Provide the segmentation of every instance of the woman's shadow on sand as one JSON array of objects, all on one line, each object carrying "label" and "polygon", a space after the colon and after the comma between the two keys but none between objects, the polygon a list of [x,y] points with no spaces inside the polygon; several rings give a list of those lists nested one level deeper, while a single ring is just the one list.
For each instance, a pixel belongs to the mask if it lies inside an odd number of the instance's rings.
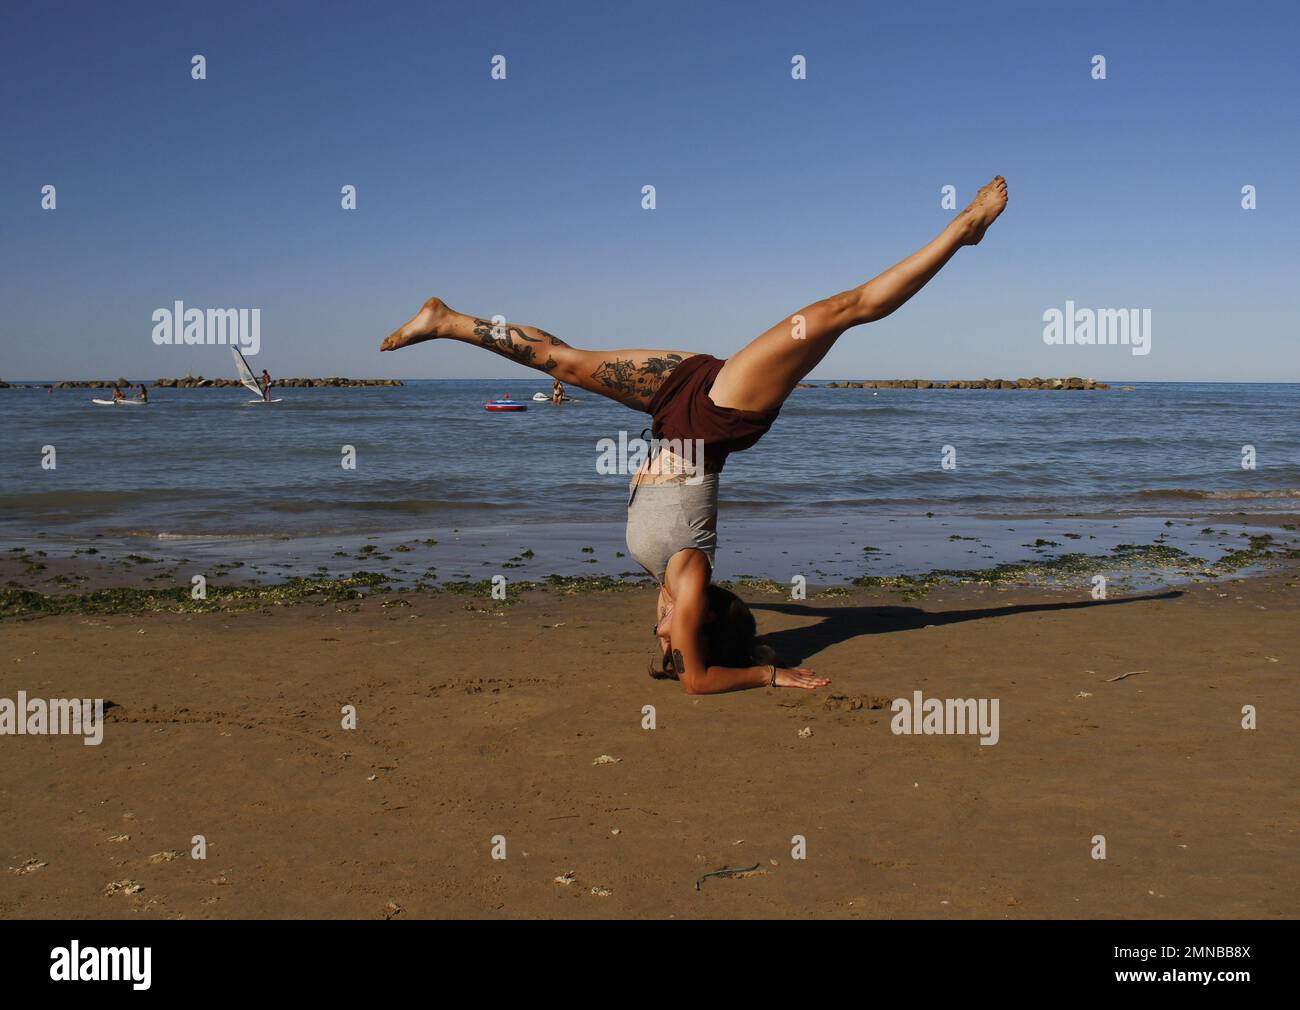
[{"label": "woman's shadow on sand", "polygon": [[917,607],[881,606],[820,607],[798,603],[752,603],[750,608],[803,617],[822,617],[816,624],[771,632],[760,636],[761,641],[774,649],[781,663],[793,666],[800,664],[809,657],[829,647],[863,635],[893,632],[1028,613],[1077,610],[1172,599],[1183,596],[1182,591],[1170,590],[1162,593],[1113,599],[1029,604],[942,611],[927,611]]}]

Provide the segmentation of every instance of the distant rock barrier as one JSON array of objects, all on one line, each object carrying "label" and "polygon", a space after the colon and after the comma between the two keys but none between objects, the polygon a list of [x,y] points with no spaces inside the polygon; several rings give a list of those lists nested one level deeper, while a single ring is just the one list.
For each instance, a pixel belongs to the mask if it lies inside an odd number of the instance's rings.
[{"label": "distant rock barrier", "polygon": [[[59,381],[54,383],[9,383],[0,381],[0,388],[39,388],[72,389],[84,388],[99,389],[117,386],[134,388],[143,385],[154,388],[233,388],[242,386],[239,380],[231,378],[208,379],[201,376],[188,376],[181,378],[163,378],[155,380],[151,383],[124,379]],[[339,377],[324,378],[309,378],[273,379],[273,388],[293,387],[298,388],[343,387],[402,386],[402,381],[394,379],[354,379]]]},{"label": "distant rock barrier", "polygon": [[[287,387],[296,388],[395,386],[404,385],[399,379],[354,379],[338,377],[328,378],[273,378],[273,388]],[[195,377],[188,376],[180,379],[159,379],[152,384],[158,388],[226,388],[241,386],[239,380],[231,378],[205,379],[201,376]]]},{"label": "distant rock barrier", "polygon": [[834,382],[822,384],[798,383],[796,388],[859,388],[918,389],[1018,389],[1045,390],[1103,390],[1111,388],[1108,384],[1077,377],[1044,379],[1035,377],[1018,379],[932,380],[915,379],[903,380],[873,380]]}]

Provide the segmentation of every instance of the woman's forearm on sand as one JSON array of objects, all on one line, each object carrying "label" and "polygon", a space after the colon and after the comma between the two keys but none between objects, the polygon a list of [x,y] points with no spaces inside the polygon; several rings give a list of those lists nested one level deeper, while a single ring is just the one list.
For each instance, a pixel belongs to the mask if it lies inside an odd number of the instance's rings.
[{"label": "woman's forearm on sand", "polygon": [[698,676],[682,681],[684,689],[691,694],[715,694],[766,686],[771,683],[772,667],[766,666],[739,668],[710,666],[703,676]]}]

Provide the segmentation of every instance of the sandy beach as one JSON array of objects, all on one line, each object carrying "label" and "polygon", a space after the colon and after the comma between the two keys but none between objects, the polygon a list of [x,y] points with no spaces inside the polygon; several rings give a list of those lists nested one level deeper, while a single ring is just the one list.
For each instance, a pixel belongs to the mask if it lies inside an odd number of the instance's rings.
[{"label": "sandy beach", "polygon": [[[0,623],[4,659],[0,697],[103,698],[110,705],[101,746],[67,736],[0,737],[0,916],[24,918],[453,917],[1175,917],[1295,917],[1300,910],[1300,869],[1296,864],[1297,578],[1292,570],[1095,602],[1083,594],[1004,587],[939,587],[913,601],[882,589],[847,589],[797,602],[753,589],[743,591],[782,662],[810,666],[833,681],[824,691],[761,690],[702,699],[650,678],[652,589],[578,593],[532,590],[504,604],[464,593],[411,593],[221,613],[69,614]],[[892,699],[924,697],[999,699],[1000,739],[891,733]],[[1256,707],[1258,729],[1242,729],[1244,705]],[[196,834],[207,840],[206,860],[190,858]],[[357,707],[356,729],[341,728],[345,705]],[[746,875],[703,877],[714,870],[756,867]],[[795,835],[806,840],[806,859],[791,858]],[[1105,836],[1106,859],[1093,859],[1096,835]]]}]

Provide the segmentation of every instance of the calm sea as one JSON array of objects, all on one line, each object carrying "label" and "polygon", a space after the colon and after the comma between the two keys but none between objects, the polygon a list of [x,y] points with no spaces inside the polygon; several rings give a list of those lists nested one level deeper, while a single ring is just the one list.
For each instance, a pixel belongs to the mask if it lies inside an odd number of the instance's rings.
[{"label": "calm sea", "polygon": [[[105,408],[89,403],[99,390],[0,390],[0,530],[57,534],[324,534],[427,530],[500,511],[519,522],[618,519],[624,514],[626,477],[597,473],[599,439],[638,438],[649,417],[576,389],[580,401],[557,409],[543,403],[517,414],[488,414],[481,405],[504,391],[526,400],[545,383],[430,379],[395,388],[285,389],[277,406],[248,406],[242,389],[156,390],[145,408]],[[1135,384],[1134,392],[797,389],[760,445],[729,460],[721,487],[730,514],[1002,514],[1201,511],[1291,511],[1300,505],[1300,385]],[[356,470],[340,466],[345,444],[356,448]],[[1255,469],[1242,468],[1244,445],[1255,447]],[[46,445],[56,448],[56,468],[41,467]],[[956,467],[943,468],[944,446]]]},{"label": "calm sea", "polygon": [[[440,538],[463,528],[508,528],[516,549],[574,530],[596,529],[616,547],[625,510],[627,476],[597,473],[600,439],[638,438],[649,417],[578,389],[579,401],[559,408],[536,402],[523,414],[484,412],[483,402],[506,391],[523,400],[548,387],[541,381],[429,380],[394,388],[284,389],[280,405],[248,406],[242,389],[154,390],[147,408],[96,407],[90,401],[100,390],[0,390],[0,536],[17,543],[39,534],[47,544],[103,537],[166,541],[307,538],[321,545],[375,535]],[[1300,384],[1134,384],[1134,391],[1044,391],[807,389],[795,391],[771,432],[753,449],[729,459],[722,481],[724,544],[733,530],[779,527],[800,547],[820,530],[939,519],[1001,517],[1041,520],[1063,514],[1136,517],[1300,511]],[[355,448],[356,469],[342,468],[343,446]],[[57,466],[43,469],[46,445],[55,447]],[[1255,467],[1242,468],[1244,446],[1254,446]]]}]

